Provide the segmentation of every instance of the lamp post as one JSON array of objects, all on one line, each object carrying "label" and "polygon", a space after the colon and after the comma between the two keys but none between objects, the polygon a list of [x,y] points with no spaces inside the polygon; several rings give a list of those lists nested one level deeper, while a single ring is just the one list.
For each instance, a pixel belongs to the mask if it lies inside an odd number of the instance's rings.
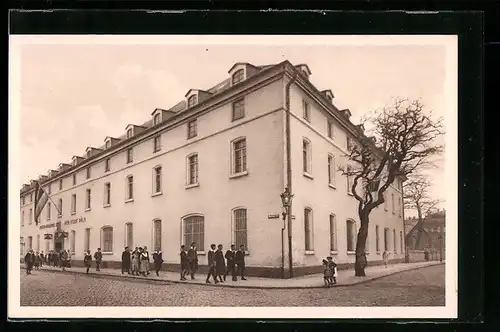
[{"label": "lamp post", "polygon": [[284,192],[280,195],[284,211],[282,214],[284,223],[282,231],[282,262],[283,268],[282,275],[284,278],[284,236],[283,232],[285,227],[285,220],[288,220],[288,243],[289,273],[289,277],[292,278],[293,276],[293,271],[292,246],[291,219],[290,209],[294,195],[291,193],[288,187],[286,187]]}]

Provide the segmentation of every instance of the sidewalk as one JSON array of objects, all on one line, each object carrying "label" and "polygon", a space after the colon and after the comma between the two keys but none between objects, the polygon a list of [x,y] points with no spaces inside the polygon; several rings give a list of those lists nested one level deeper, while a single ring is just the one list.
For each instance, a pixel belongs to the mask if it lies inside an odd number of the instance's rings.
[{"label": "sidewalk", "polygon": [[[147,277],[124,274],[122,275],[120,270],[116,269],[103,269],[99,272],[96,272],[94,266],[89,273],[89,276],[98,277],[111,277],[129,279],[150,280],[154,282],[167,283],[173,283],[194,284],[219,287],[244,288],[275,289],[323,288],[323,274],[318,274],[308,275],[290,279],[263,278],[251,277],[244,281],[240,280],[236,282],[231,281],[229,277],[226,283],[214,284],[212,279],[212,284],[205,284],[206,275],[197,275],[195,280],[179,281],[179,273],[160,271],[160,277],[155,276],[153,271]],[[336,287],[348,286],[365,283],[371,281],[387,276],[401,272],[434,265],[445,264],[434,261],[428,262],[392,264],[387,266],[375,266],[366,268],[366,277],[354,277],[354,270],[341,270],[338,274]],[[45,271],[50,271],[56,273],[79,274],[85,274],[85,268],[81,267],[73,267],[68,269],[64,272],[59,268],[44,265],[40,270]],[[21,263],[21,268],[25,270],[25,265]],[[32,272],[37,273],[37,269]]]}]

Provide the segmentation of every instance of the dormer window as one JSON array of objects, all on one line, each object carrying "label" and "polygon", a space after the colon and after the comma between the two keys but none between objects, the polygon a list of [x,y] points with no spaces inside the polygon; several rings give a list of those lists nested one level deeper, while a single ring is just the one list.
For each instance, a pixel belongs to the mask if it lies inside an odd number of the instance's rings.
[{"label": "dormer window", "polygon": [[111,140],[109,140],[105,142],[105,148],[108,149],[111,147]]},{"label": "dormer window", "polygon": [[188,108],[192,107],[197,104],[197,100],[198,101],[197,95],[193,95],[188,98]]},{"label": "dormer window", "polygon": [[238,69],[232,76],[232,85],[234,85],[244,80],[244,70],[242,69]]},{"label": "dormer window", "polygon": [[127,130],[126,136],[127,138],[131,138],[133,136],[133,132],[132,128],[131,128]]},{"label": "dormer window", "polygon": [[162,114],[158,113],[154,115],[153,121],[154,125],[158,125],[161,121],[161,115]]}]

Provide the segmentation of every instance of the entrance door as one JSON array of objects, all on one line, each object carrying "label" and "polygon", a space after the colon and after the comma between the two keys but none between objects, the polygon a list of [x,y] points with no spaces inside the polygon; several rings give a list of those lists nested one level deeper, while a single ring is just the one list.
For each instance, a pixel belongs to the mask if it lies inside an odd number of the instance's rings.
[{"label": "entrance door", "polygon": [[58,239],[57,238],[54,242],[54,247],[56,252],[60,252],[61,251],[64,249],[64,239],[62,238]]}]

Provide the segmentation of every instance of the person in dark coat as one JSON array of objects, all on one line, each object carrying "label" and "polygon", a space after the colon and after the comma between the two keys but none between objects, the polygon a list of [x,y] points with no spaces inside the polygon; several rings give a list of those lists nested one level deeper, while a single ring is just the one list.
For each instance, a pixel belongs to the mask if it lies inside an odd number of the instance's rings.
[{"label": "person in dark coat", "polygon": [[44,266],[43,265],[44,262],[45,264],[45,258],[44,253],[42,250],[40,253],[40,267]]},{"label": "person in dark coat", "polygon": [[65,268],[69,266],[68,254],[66,250],[62,250],[60,255],[60,259],[61,265],[60,265],[63,271],[65,271]]},{"label": "person in dark coat", "polygon": [[46,257],[46,262],[48,265],[49,266],[51,265],[52,261],[52,253],[50,250]]},{"label": "person in dark coat", "polygon": [[94,254],[94,258],[96,262],[96,271],[100,271],[100,266],[102,262],[102,255],[101,248],[98,248],[96,252]]},{"label": "person in dark coat", "polygon": [[162,253],[159,248],[153,253],[152,257],[154,262],[154,263],[156,275],[159,276],[159,271],[161,270],[163,261],[162,257]]},{"label": "person in dark coat", "polygon": [[232,281],[236,281],[237,280],[236,276],[235,261],[234,262],[235,258],[236,251],[234,243],[232,246],[231,244],[231,249],[226,251],[225,256],[226,261],[227,259],[227,265],[226,270],[224,276],[224,281],[226,281],[226,276],[231,272],[232,277]]},{"label": "person in dark coat", "polygon": [[187,275],[189,271],[188,262],[188,258],[187,253],[185,250],[185,246],[181,244],[180,259],[181,269],[180,276],[180,280],[186,280],[185,276]]},{"label": "person in dark coat", "polygon": [[189,250],[187,254],[188,258],[188,263],[191,280],[195,280],[195,274],[198,267],[198,260],[196,244],[197,243],[193,242],[191,243],[191,247]]},{"label": "person in dark coat", "polygon": [[208,261],[208,273],[206,279],[206,283],[210,283],[209,278],[212,276],[216,284],[218,283],[216,270],[215,253],[216,246],[217,245],[213,244],[210,246],[211,248],[208,252],[208,257],[207,255]]},{"label": "person in dark coat", "polygon": [[26,265],[26,274],[31,274],[32,269],[34,264],[34,255],[32,251],[33,250],[29,250],[25,256],[24,260]]},{"label": "person in dark coat", "polygon": [[215,264],[216,274],[219,279],[220,282],[223,282],[223,279],[222,279],[225,274],[225,269],[226,271],[225,264],[225,260],[223,251],[223,245],[219,244],[217,249],[215,252]]},{"label": "person in dark coat", "polygon": [[86,250],[88,251],[84,253],[84,265],[86,268],[86,274],[90,273],[89,272],[90,266],[91,268],[92,256],[90,250]]},{"label": "person in dark coat", "polygon": [[240,245],[240,249],[236,252],[235,259],[235,263],[237,266],[238,273],[240,274],[241,278],[241,280],[246,280],[245,275],[245,254],[244,245]]},{"label": "person in dark coat", "polygon": [[121,266],[121,272],[123,275],[125,271],[129,274],[130,274],[131,260],[130,252],[128,248],[128,246],[127,245],[124,249],[123,253],[122,251]]}]

